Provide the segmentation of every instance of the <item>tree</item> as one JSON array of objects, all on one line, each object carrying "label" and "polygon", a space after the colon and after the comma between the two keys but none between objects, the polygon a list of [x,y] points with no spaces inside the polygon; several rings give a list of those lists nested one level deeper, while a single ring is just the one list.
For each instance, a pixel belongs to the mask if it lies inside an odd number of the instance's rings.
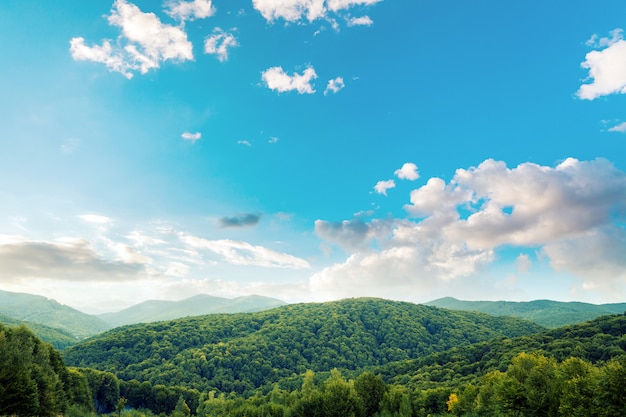
[{"label": "tree", "polygon": [[172,413],[172,417],[189,417],[191,413],[190,407],[187,404],[183,396],[181,395],[180,395],[175,408],[174,412]]},{"label": "tree", "polygon": [[363,402],[366,417],[374,416],[380,409],[380,404],[387,389],[387,386],[380,376],[376,376],[371,372],[365,372],[359,375],[355,381],[354,386],[358,395],[359,395]]}]

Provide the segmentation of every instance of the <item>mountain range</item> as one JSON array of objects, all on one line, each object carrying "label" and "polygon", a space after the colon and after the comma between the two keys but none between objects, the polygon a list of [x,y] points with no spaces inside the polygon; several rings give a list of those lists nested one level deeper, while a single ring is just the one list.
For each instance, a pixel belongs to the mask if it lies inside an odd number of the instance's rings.
[{"label": "mountain range", "polygon": [[277,299],[254,295],[239,297],[232,299],[217,297],[204,294],[200,294],[180,301],[150,300],[140,303],[118,312],[101,314],[97,316],[112,327],[140,323],[148,323],[185,317],[219,313],[235,313],[259,311],[287,304]]},{"label": "mountain range", "polygon": [[496,301],[465,301],[450,297],[444,297],[424,304],[427,305],[455,310],[470,311],[476,311],[498,316],[505,316],[516,317],[531,321],[549,328],[555,328],[567,325],[585,322],[604,315],[621,314],[626,311],[626,303],[604,304],[599,305],[580,302],[560,302],[548,300],[538,300],[526,302]]},{"label": "mountain range", "polygon": [[149,300],[120,311],[98,315],[90,315],[42,296],[29,294],[4,291],[0,290],[0,322],[9,325],[24,324],[31,328],[38,336],[58,349],[62,349],[81,340],[122,325],[151,322],[216,313],[235,313],[259,311],[283,305],[283,301],[272,298],[253,295],[229,299],[200,294],[180,301]]}]

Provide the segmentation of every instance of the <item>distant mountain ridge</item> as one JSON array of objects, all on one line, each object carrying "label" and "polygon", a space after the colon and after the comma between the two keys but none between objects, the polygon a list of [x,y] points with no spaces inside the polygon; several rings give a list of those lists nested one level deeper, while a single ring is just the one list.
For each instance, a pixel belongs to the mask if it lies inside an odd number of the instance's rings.
[{"label": "distant mountain ridge", "polygon": [[217,297],[204,294],[200,294],[180,301],[149,300],[117,312],[99,314],[98,317],[112,327],[141,323],[150,323],[160,321],[177,319],[185,317],[222,313],[236,313],[255,312],[286,305],[283,301],[273,298],[256,295],[243,296],[232,299]]},{"label": "distant mountain ridge", "polygon": [[0,290],[0,322],[10,326],[26,325],[39,337],[59,349],[63,349],[82,340],[119,326],[140,323],[145,323],[218,313],[234,313],[255,312],[286,305],[283,301],[273,298],[255,295],[245,296],[229,299],[202,294],[178,301],[149,300],[117,312],[92,315],[80,311],[43,296]]},{"label": "distant mountain ridge", "polygon": [[582,323],[604,315],[621,314],[626,311],[626,303],[604,304],[599,305],[580,302],[561,302],[549,300],[538,300],[526,302],[498,301],[465,301],[450,297],[443,297],[423,304],[430,306],[455,310],[468,311],[476,311],[497,316],[507,316],[525,319],[549,328],[555,328],[567,325]]},{"label": "distant mountain ridge", "polygon": [[0,290],[0,313],[10,318],[23,322],[35,323],[63,331],[80,340],[110,329],[109,325],[97,317],[82,312],[42,296],[29,294],[4,291]]}]

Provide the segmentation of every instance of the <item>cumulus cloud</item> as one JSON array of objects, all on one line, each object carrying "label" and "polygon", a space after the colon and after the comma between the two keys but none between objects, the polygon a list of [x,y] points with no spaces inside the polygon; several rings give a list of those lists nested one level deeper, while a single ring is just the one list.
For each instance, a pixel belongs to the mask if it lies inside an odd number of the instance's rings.
[{"label": "cumulus cloud", "polygon": [[347,24],[349,27],[356,26],[371,26],[373,23],[372,19],[368,16],[364,16],[360,17],[349,17],[347,20]]},{"label": "cumulus cloud", "polygon": [[[556,271],[564,271],[580,277],[586,287],[606,291],[626,283],[626,231],[619,219],[626,218],[626,174],[604,159],[584,161],[569,158],[553,167],[526,162],[510,169],[504,162],[487,160],[476,167],[458,170],[450,182],[435,177],[410,193],[411,204],[404,206],[412,218],[386,220],[385,233],[379,235],[376,246],[369,244],[376,220],[367,223],[360,219],[334,223],[317,220],[316,233],[328,242],[340,244],[352,253],[346,261],[324,269],[311,277],[312,288],[345,296],[361,293],[364,287],[374,293],[395,284],[419,291],[444,286],[452,280],[473,276],[495,260],[497,250],[504,247],[534,248],[540,251]],[[530,258],[523,254],[515,262],[522,273],[530,267]]]},{"label": "cumulus cloud", "polygon": [[413,163],[407,162],[409,163],[404,163],[402,167],[394,172],[394,173],[399,179],[403,179],[413,181],[419,179],[418,167]]},{"label": "cumulus cloud", "polygon": [[237,227],[246,227],[253,226],[259,223],[261,216],[257,214],[248,213],[237,216],[229,217],[223,217],[219,220],[219,224],[221,228]]},{"label": "cumulus cloud", "polygon": [[197,249],[206,249],[222,257],[224,261],[234,265],[255,266],[274,268],[282,268],[303,269],[310,268],[309,263],[305,260],[285,253],[281,253],[265,247],[253,245],[247,242],[226,239],[220,240],[209,240],[202,238],[185,234],[180,234],[180,240],[191,247]]},{"label": "cumulus cloud", "polygon": [[613,132],[626,133],[626,122],[622,122],[622,123],[616,125],[608,129],[609,132]]},{"label": "cumulus cloud", "polygon": [[145,74],[152,69],[160,68],[161,63],[169,60],[182,61],[193,59],[192,44],[188,41],[186,33],[180,28],[162,23],[155,14],[142,12],[137,6],[124,0],[116,0],[108,20],[109,24],[119,27],[122,33],[113,46],[109,40],[103,40],[101,45],[88,46],[83,37],[76,37],[70,40],[70,51],[74,60],[83,61],[91,61],[104,64],[110,71],[119,72],[129,79],[133,77],[135,71]]},{"label": "cumulus cloud", "polygon": [[30,240],[19,237],[5,237],[0,240],[0,279],[10,281],[39,278],[44,279],[72,281],[120,281],[145,277],[145,265],[141,262],[135,262],[137,258],[115,261],[107,260],[96,252],[89,241],[82,239],[65,239],[58,241],[40,241]]},{"label": "cumulus cloud", "polygon": [[595,99],[599,97],[615,93],[622,94],[626,93],[626,42],[623,38],[623,29],[617,29],[611,32],[611,37],[598,39],[596,34],[586,44],[601,49],[593,50],[586,55],[585,60],[580,67],[590,70],[587,79],[592,82],[581,85],[577,93],[578,97],[582,99],[591,100]]},{"label": "cumulus cloud", "polygon": [[387,194],[387,190],[394,188],[395,188],[396,185],[394,180],[380,180],[382,181],[378,181],[374,187],[374,189],[377,193],[382,194],[386,196]]},{"label": "cumulus cloud", "polygon": [[253,0],[253,7],[269,22],[282,19],[288,22],[296,22],[305,20],[312,22],[318,19],[327,19],[332,20],[332,14],[338,14],[338,13],[356,6],[370,6],[382,0]]},{"label": "cumulus cloud", "polygon": [[329,92],[336,93],[345,87],[344,81],[342,77],[337,77],[337,78],[329,80],[326,88],[323,95],[327,95]]},{"label": "cumulus cloud", "polygon": [[295,73],[291,76],[284,72],[283,67],[272,67],[263,72],[262,73],[262,79],[268,88],[279,92],[296,91],[300,94],[311,94],[316,93],[311,84],[312,80],[316,79],[317,75],[313,67],[309,66],[304,71],[302,74]]},{"label": "cumulus cloud", "polygon": [[201,133],[199,132],[192,133],[187,131],[181,134],[181,138],[192,143],[194,143],[198,140],[201,139]]},{"label": "cumulus cloud", "polygon": [[165,12],[171,17],[182,22],[206,18],[212,16],[216,10],[212,4],[212,0],[195,0],[191,1],[177,0],[170,0],[165,3]]},{"label": "cumulus cloud", "polygon": [[204,52],[207,54],[211,54],[216,55],[219,61],[223,62],[228,60],[228,52],[229,48],[238,46],[238,42],[233,34],[224,31],[218,27],[214,29],[213,34],[206,39],[204,45]]}]

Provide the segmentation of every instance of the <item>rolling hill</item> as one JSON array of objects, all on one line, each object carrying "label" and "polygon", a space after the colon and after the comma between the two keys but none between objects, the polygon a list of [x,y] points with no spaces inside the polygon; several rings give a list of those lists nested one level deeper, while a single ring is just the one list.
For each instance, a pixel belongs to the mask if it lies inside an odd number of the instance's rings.
[{"label": "rolling hill", "polygon": [[41,296],[23,293],[17,293],[0,290],[0,313],[15,320],[45,325],[45,326],[63,331],[80,340],[102,332],[112,327],[97,317],[84,313],[65,305],[63,305],[54,300]]},{"label": "rolling hill", "polygon": [[86,367],[112,372],[125,380],[147,381],[152,384],[177,385],[203,390],[216,389],[226,392],[250,393],[256,388],[311,369],[317,372],[338,369],[353,370],[414,358],[499,337],[513,337],[541,332],[546,329],[530,322],[508,317],[495,317],[481,313],[452,311],[427,306],[376,299],[350,299],[335,302],[288,305],[261,312],[193,317],[157,323],[125,326],[106,332],[67,349],[64,353],[65,362],[71,366]]},{"label": "rolling hill", "polygon": [[619,314],[626,312],[626,303],[596,305],[579,302],[560,302],[548,300],[538,300],[527,302],[493,301],[465,301],[450,297],[446,297],[425,303],[426,305],[455,310],[468,311],[476,311],[497,316],[507,316],[525,319],[549,328],[555,328],[572,324],[581,323],[604,315]]},{"label": "rolling hill", "polygon": [[56,349],[61,350],[78,342],[78,339],[66,331],[50,327],[45,325],[23,321],[22,321],[0,314],[0,323],[12,327],[24,325],[31,329],[35,335],[43,341],[51,344]]},{"label": "rolling hill", "polygon": [[97,316],[112,327],[140,323],[146,323],[169,320],[191,316],[195,316],[219,313],[236,313],[260,311],[287,304],[281,300],[255,295],[240,297],[232,299],[222,298],[202,294],[178,301],[172,301],[152,300],[146,301],[117,312],[101,314]]}]

